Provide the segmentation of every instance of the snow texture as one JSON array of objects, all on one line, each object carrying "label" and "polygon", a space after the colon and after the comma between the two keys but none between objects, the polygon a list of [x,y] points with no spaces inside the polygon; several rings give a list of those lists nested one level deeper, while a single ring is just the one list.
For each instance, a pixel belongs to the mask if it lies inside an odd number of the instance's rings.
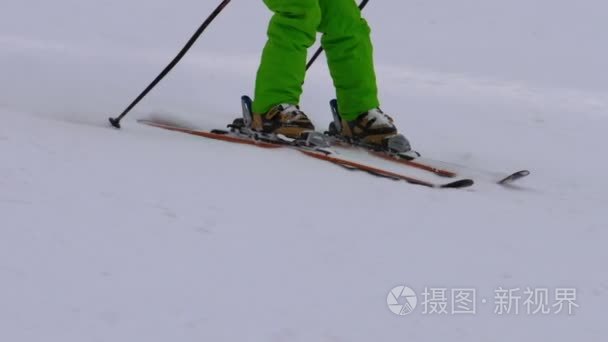
[{"label": "snow texture", "polygon": [[[435,159],[491,170],[530,169],[534,174],[511,189],[481,181],[469,190],[433,190],[354,173],[286,150],[270,151],[198,138],[139,125],[134,120],[161,113],[204,127],[222,127],[240,112],[239,96],[251,93],[269,14],[261,1],[233,1],[180,64],[125,120],[121,131],[108,128],[107,117],[119,113],[170,60],[217,3],[213,1],[142,1],[2,0],[0,16],[0,341],[290,341],[599,341],[607,338],[608,273],[607,224],[608,162],[603,158],[608,122],[608,49],[605,43],[607,2],[596,0],[566,1],[533,0],[491,1],[371,1],[365,13],[373,29],[382,106],[418,150]],[[323,58],[310,71],[301,105],[318,127],[326,127],[332,118],[327,103],[334,94]],[[477,314],[423,314],[424,288],[477,289]],[[527,315],[523,304],[525,287],[551,289],[575,288],[578,306],[573,314]],[[408,316],[395,316],[387,306],[387,293],[397,285],[409,285],[418,295],[418,308]],[[496,315],[495,295],[498,288],[521,288],[520,314]]]}]

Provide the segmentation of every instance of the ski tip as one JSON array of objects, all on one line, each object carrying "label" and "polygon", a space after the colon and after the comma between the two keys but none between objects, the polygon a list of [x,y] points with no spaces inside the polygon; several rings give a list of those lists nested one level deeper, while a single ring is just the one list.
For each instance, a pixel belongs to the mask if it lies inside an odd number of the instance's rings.
[{"label": "ski tip", "polygon": [[498,181],[498,184],[503,185],[509,184],[515,181],[528,176],[532,173],[528,170],[521,170],[516,172],[515,172],[508,176]]},{"label": "ski tip", "polygon": [[474,181],[471,179],[461,179],[456,181],[445,184],[440,186],[440,188],[462,188],[469,187],[473,185],[474,185]]}]

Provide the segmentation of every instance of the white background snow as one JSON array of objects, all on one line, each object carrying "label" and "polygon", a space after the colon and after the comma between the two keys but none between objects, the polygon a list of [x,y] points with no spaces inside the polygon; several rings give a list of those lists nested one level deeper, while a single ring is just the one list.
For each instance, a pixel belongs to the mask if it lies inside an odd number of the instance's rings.
[{"label": "white background snow", "polygon": [[[261,1],[233,1],[170,76],[125,120],[121,132],[107,127],[107,117],[117,115],[169,61],[217,3],[213,1],[146,1],[2,0],[0,14],[0,341],[333,341],[601,341],[608,335],[605,319],[608,296],[606,195],[608,163],[603,156],[608,126],[607,3],[599,0],[563,1],[535,0],[371,1],[365,13],[373,28],[382,103],[417,149],[434,158],[491,170],[530,169],[534,174],[512,190],[479,181],[471,190],[439,191],[348,172],[290,151],[269,151],[187,136],[138,125],[134,120],[160,111],[205,127],[221,127],[239,114],[239,96],[251,92],[269,13]],[[420,306],[411,316],[394,316],[385,305],[388,290],[403,283],[421,294],[425,287],[477,289],[477,315],[424,315]],[[522,305],[520,313],[501,316],[494,313],[495,288],[577,288],[576,315],[527,315]],[[334,94],[323,59],[310,71],[301,105],[320,128],[331,120],[327,102]]]}]

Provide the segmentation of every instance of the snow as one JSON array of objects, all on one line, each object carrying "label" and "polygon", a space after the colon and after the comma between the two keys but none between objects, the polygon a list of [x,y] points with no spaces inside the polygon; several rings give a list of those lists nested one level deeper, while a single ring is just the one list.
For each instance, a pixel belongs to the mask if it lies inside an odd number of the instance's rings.
[{"label": "snow", "polygon": [[[239,95],[251,93],[268,14],[261,1],[233,1],[178,67],[125,120],[121,131],[108,128],[107,117],[118,114],[172,58],[216,2],[187,0],[176,3],[157,1],[3,1],[0,12],[0,271],[0,341],[377,341],[539,341],[604,340],[608,334],[604,320],[608,294],[606,214],[608,163],[602,156],[608,117],[608,94],[605,2],[589,0],[576,1],[398,1],[370,2],[366,14],[373,28],[383,106],[418,150],[433,158],[497,171],[527,168],[534,173],[513,189],[482,182],[467,190],[433,190],[353,173],[290,151],[271,151],[207,140],[139,125],[134,121],[160,112],[202,126],[221,127],[240,112]],[[578,307],[574,315],[495,315],[494,291],[498,288],[576,288]],[[421,305],[423,288],[476,288],[479,300],[476,315],[423,315]],[[327,102],[333,93],[323,58],[308,75],[302,106],[320,128],[332,119]],[[400,317],[389,312],[385,296],[396,285],[410,285],[419,295],[419,307],[411,315]]]}]

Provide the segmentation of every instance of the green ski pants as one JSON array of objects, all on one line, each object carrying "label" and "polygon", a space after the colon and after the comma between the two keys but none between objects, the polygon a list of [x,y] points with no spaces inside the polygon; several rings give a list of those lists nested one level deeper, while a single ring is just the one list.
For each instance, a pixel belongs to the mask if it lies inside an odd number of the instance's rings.
[{"label": "green ski pants", "polygon": [[275,105],[286,103],[298,105],[305,77],[305,68],[308,49],[315,43],[317,31],[323,33],[321,43],[325,50],[331,75],[333,80],[339,107],[342,117],[347,120],[352,120],[362,113],[379,106],[373,58],[373,49],[370,36],[370,29],[366,21],[361,17],[361,13],[354,0],[263,0],[274,13],[268,28],[268,40],[262,53],[261,63],[257,75],[253,109],[254,113],[265,113]]}]

